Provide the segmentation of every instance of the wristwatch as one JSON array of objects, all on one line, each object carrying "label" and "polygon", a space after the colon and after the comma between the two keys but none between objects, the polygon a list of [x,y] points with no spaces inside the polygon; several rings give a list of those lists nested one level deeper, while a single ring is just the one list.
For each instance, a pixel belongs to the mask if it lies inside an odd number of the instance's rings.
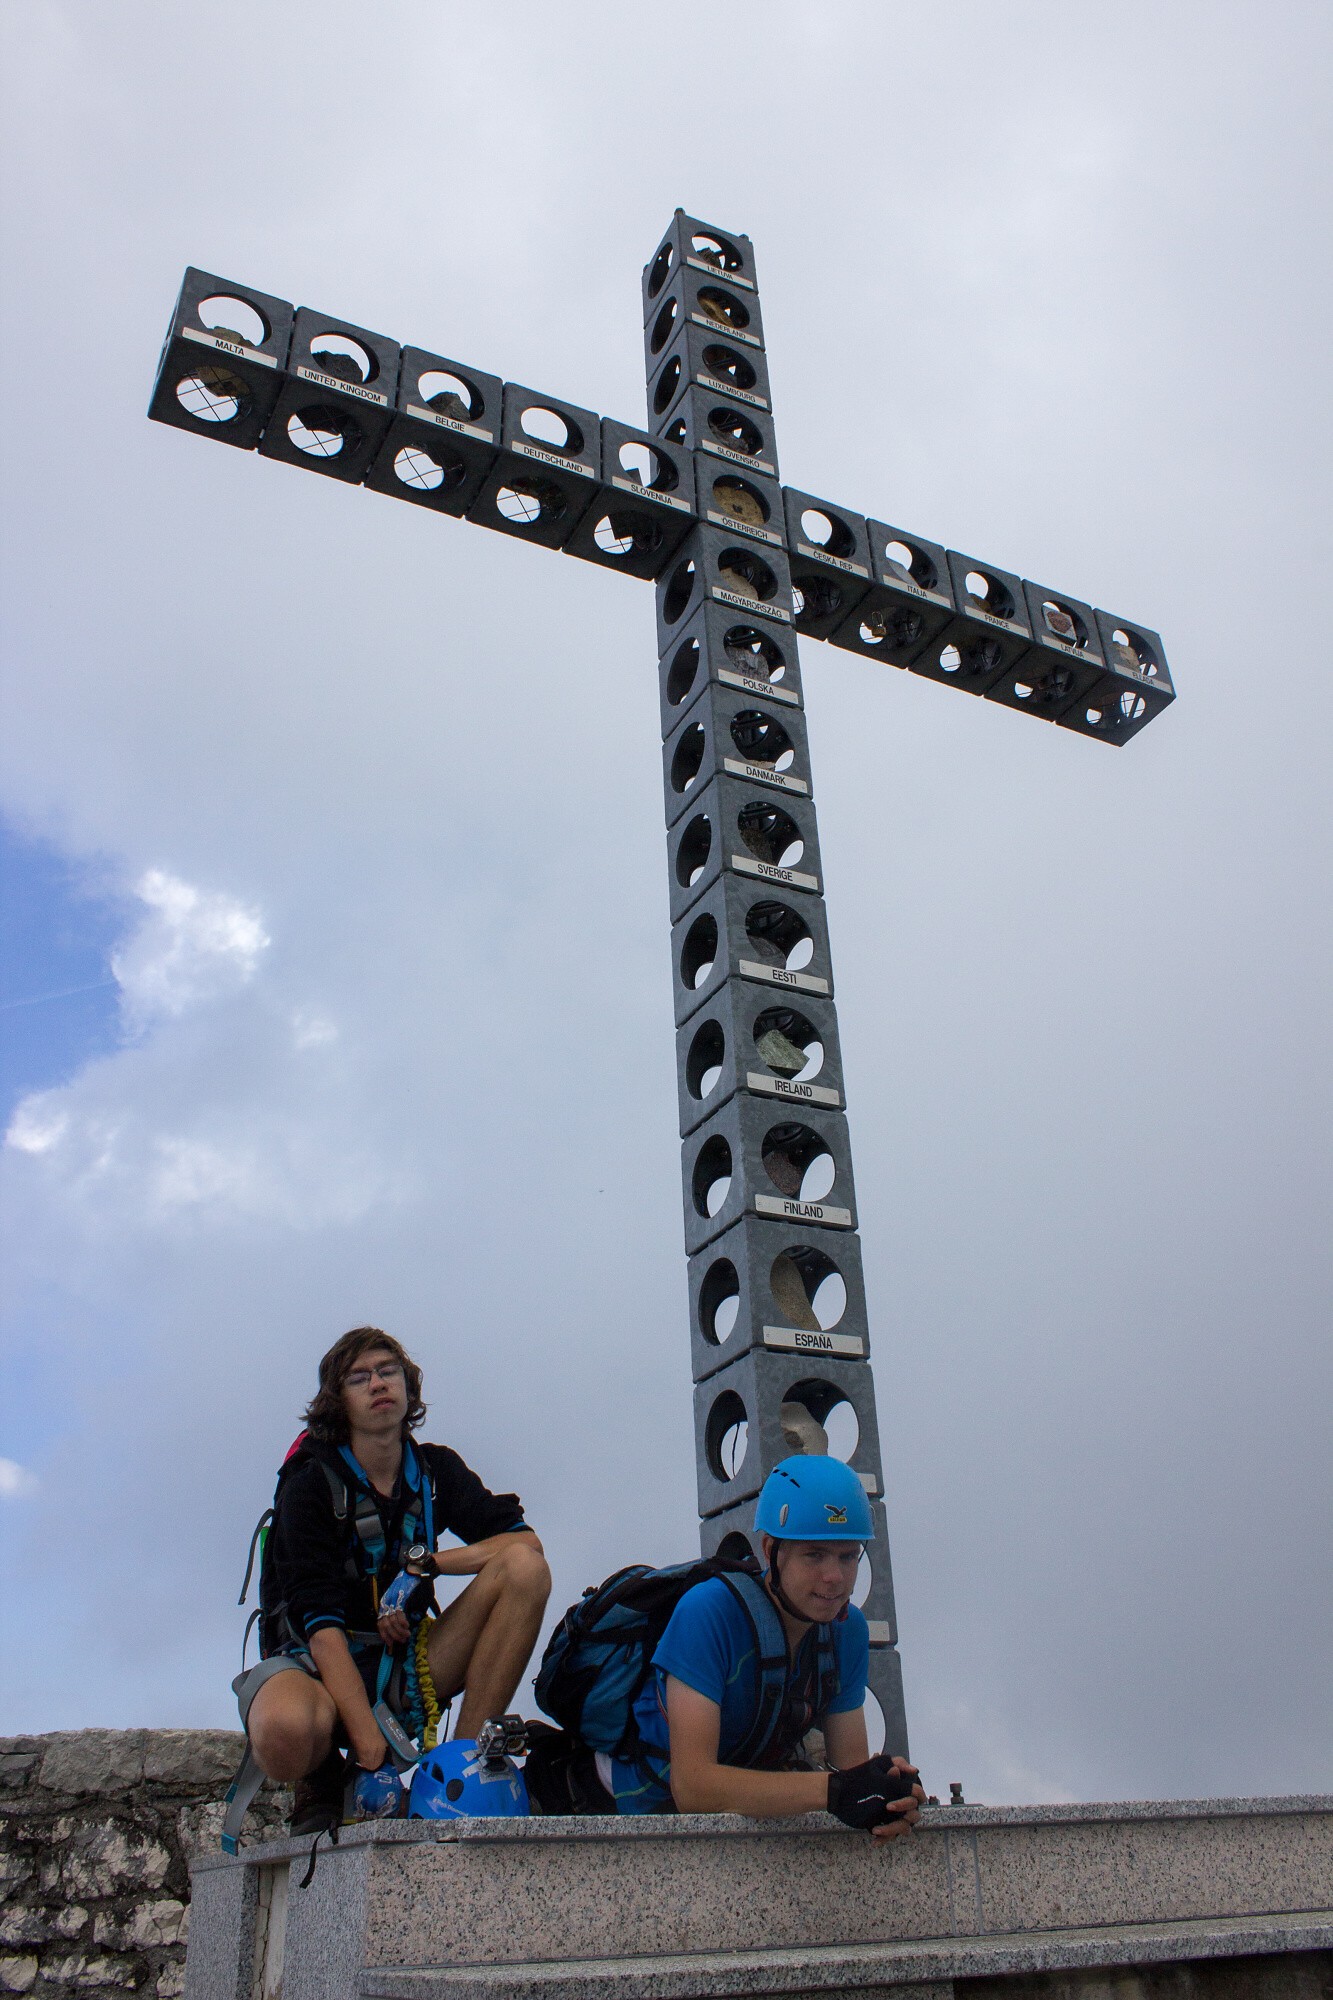
[{"label": "wristwatch", "polygon": [[407,1571],[417,1576],[433,1576],[436,1572],[433,1552],[427,1544],[416,1543],[408,1547],[404,1559],[404,1566]]}]

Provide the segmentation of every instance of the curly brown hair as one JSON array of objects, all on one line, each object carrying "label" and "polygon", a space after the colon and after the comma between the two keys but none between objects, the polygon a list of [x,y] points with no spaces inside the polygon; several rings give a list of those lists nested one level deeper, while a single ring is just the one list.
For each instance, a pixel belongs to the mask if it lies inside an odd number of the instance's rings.
[{"label": "curly brown hair", "polygon": [[319,1389],[305,1411],[305,1424],[313,1440],[341,1444],[348,1441],[349,1429],[343,1397],[345,1379],[359,1357],[375,1348],[385,1350],[402,1364],[409,1402],[403,1426],[404,1435],[421,1423],[427,1408],[421,1399],[422,1373],[398,1341],[382,1330],[372,1326],[359,1326],[342,1335],[319,1361]]}]

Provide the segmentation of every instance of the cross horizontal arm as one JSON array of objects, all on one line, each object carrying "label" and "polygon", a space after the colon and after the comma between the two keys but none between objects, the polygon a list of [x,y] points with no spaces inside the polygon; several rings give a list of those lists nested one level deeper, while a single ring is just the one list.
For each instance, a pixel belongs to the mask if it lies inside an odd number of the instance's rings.
[{"label": "cross horizontal arm", "polygon": [[766,548],[789,570],[796,630],[1106,741],[1123,744],[1175,697],[1160,638],[1150,629],[898,528],[777,482],[763,349],[755,334],[719,321],[713,294],[685,299],[687,323],[670,341],[651,323],[645,338],[651,372],[657,343],[667,358],[653,379],[662,409],[675,406],[686,372],[689,415],[655,435],[457,362],[189,267],[167,337],[149,410],[151,418],[551,547],[645,580],[672,579],[672,559],[681,561],[683,602],[693,581],[692,564],[677,554],[693,529],[710,526],[734,546],[705,587],[719,602],[785,619]]}]

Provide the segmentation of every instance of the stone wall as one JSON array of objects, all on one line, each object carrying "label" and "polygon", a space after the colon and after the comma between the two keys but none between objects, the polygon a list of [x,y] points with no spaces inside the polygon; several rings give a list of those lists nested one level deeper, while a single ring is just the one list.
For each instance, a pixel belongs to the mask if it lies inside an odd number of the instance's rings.
[{"label": "stone wall", "polygon": [[[0,1995],[31,1995],[33,2000],[86,2000],[92,1995],[137,1993],[172,2000],[182,1992],[191,1858],[202,1849],[216,1849],[225,1793],[240,1759],[244,1738],[226,1730],[86,1730],[0,1739]],[[290,1801],[284,1794],[266,1790],[252,1809],[245,1828],[250,1840],[281,1830]]]}]

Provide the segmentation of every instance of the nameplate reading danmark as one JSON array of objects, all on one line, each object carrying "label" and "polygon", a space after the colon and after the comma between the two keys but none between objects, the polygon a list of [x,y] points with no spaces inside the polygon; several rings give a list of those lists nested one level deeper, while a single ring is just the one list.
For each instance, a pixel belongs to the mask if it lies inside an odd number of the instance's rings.
[{"label": "nameplate reading danmark", "polygon": [[754,782],[765,783],[788,792],[808,796],[810,788],[805,781],[774,771],[770,767],[727,757],[723,761],[723,769],[729,774]]},{"label": "nameplate reading danmark", "polygon": [[695,378],[701,386],[765,410],[769,407],[767,399],[757,393],[742,389],[734,384],[701,372]]},{"label": "nameplate reading danmark", "polygon": [[747,1073],[746,1084],[751,1091],[793,1101],[808,1102],[840,1109],[842,1101],[839,1092],[831,1088],[758,1073]]},{"label": "nameplate reading danmark", "polygon": [[522,440],[517,440],[509,448],[513,453],[542,462],[558,469],[573,473],[591,480],[597,476],[592,469],[571,458],[546,450]]},{"label": "nameplate reading danmark", "polygon": [[236,357],[268,367],[276,369],[278,365],[276,358],[261,352],[245,344],[230,340],[209,331],[184,328],[180,330],[183,337]]},{"label": "nameplate reading danmark", "polygon": [[389,399],[386,393],[371,390],[362,385],[298,364],[294,372],[297,376],[343,394],[387,408]]},{"label": "nameplate reading danmark", "polygon": [[641,499],[686,513],[692,512],[689,502],[681,497],[643,486],[641,482],[621,476],[613,476],[611,483],[616,488],[628,492]]},{"label": "nameplate reading danmark", "polygon": [[742,959],[737,962],[740,975],[760,982],[826,996],[830,991],[829,982],[811,975],[767,966],[758,962]]},{"label": "nameplate reading danmark", "polygon": [[777,532],[759,525],[738,520],[733,516],[710,509],[707,514],[708,521],[725,529],[739,533],[775,546],[780,546],[782,538]]},{"label": "nameplate reading danmark", "polygon": [[752,613],[784,622],[791,622],[791,612],[764,600],[751,598],[716,584],[711,587],[711,594],[715,600]]},{"label": "nameplate reading danmark", "polygon": [[762,349],[763,342],[757,335],[727,324],[721,324],[709,315],[694,311],[690,316],[692,322],[704,328],[715,335],[733,339]]},{"label": "nameplate reading danmark", "polygon": [[408,403],[407,414],[440,428],[489,444],[494,443],[494,432],[419,405]]},{"label": "nameplate reading danmark", "polygon": [[702,271],[728,285],[751,290],[755,289],[753,281],[737,272],[721,270],[716,264],[694,256],[688,256],[685,261],[689,267]]},{"label": "nameplate reading danmark", "polygon": [[833,555],[825,548],[798,542],[797,549],[800,554],[829,564],[845,572],[861,577],[868,578],[870,573],[865,566],[854,561]]},{"label": "nameplate reading danmark", "polygon": [[850,1229],[853,1225],[850,1210],[825,1204],[756,1194],[752,1200],[756,1213],[788,1220],[802,1220],[830,1227]]},{"label": "nameplate reading danmark", "polygon": [[818,892],[820,887],[819,879],[816,875],[765,863],[752,856],[731,854],[730,865],[733,871],[795,888]]},{"label": "nameplate reading danmark", "polygon": [[726,669],[718,669],[717,679],[722,683],[765,698],[799,707],[799,697],[795,692],[783,689],[775,684],[757,677],[743,675]]},{"label": "nameplate reading danmark", "polygon": [[765,1326],[762,1330],[764,1346],[782,1351],[822,1353],[835,1356],[864,1357],[865,1343],[858,1336],[832,1333],[822,1331]]}]

